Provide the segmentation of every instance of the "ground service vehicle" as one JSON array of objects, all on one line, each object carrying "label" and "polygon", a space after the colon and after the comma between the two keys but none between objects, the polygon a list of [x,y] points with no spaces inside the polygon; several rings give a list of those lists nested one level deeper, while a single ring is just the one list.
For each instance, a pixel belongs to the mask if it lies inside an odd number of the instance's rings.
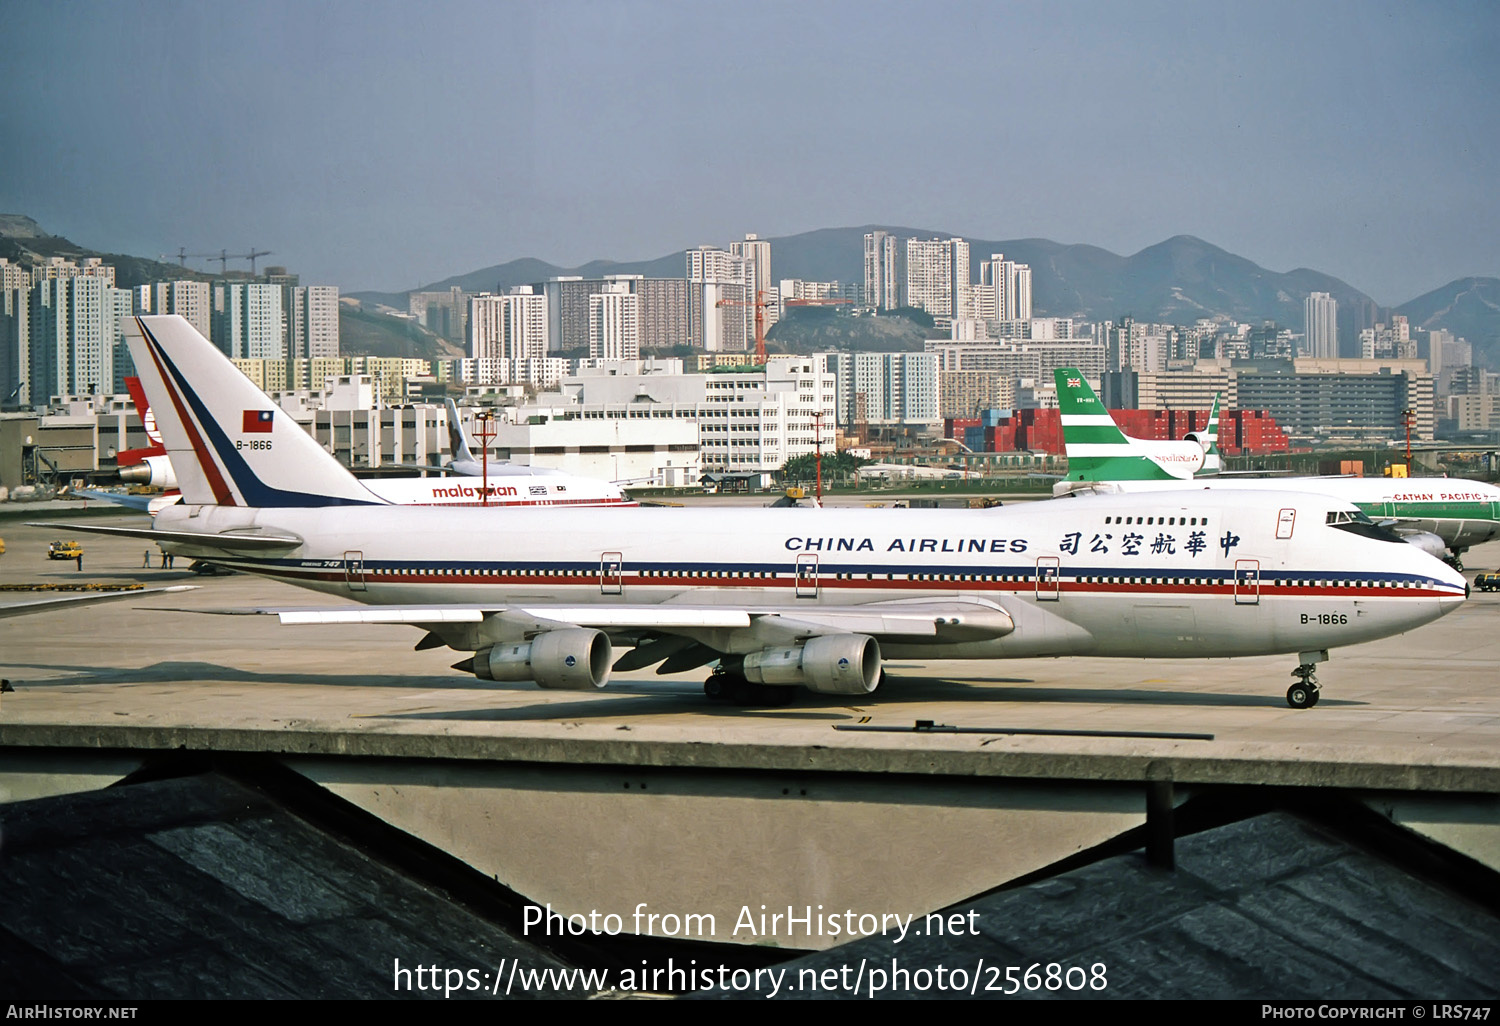
[{"label": "ground service vehicle", "polygon": [[81,545],[75,541],[60,541],[49,542],[48,551],[48,558],[52,560],[73,560],[82,555],[83,550]]}]

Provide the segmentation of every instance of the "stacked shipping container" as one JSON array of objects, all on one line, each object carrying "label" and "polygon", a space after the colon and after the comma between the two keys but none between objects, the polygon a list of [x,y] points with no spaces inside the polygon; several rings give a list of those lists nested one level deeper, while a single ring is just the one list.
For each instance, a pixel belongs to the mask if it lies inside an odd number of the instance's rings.
[{"label": "stacked shipping container", "polygon": [[[1029,409],[1014,411],[986,411],[980,417],[945,420],[945,437],[960,440],[972,451],[995,452],[1029,451],[1064,454],[1060,415],[1058,409]],[[1226,455],[1290,452],[1289,439],[1266,410],[1221,410],[1218,447]],[[1162,410],[1111,410],[1122,431],[1133,437],[1156,440],[1183,439],[1188,433],[1206,431],[1210,411]]]}]

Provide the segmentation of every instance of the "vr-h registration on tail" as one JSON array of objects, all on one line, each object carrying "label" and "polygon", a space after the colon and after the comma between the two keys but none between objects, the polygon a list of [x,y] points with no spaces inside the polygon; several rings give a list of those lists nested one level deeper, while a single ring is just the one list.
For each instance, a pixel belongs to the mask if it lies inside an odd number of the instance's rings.
[{"label": "vr-h registration on tail", "polygon": [[611,668],[675,672],[713,665],[707,693],[739,701],[773,703],[799,685],[822,694],[862,696],[876,690],[883,658],[968,659],[1082,655],[1156,658],[1296,654],[1298,670],[1287,700],[1301,708],[1318,700],[1313,670],[1330,649],[1400,633],[1435,619],[1463,603],[1466,583],[1448,567],[1375,526],[1349,504],[1320,495],[1230,496],[1214,493],[1093,496],[983,510],[795,509],[515,509],[501,522],[482,510],[405,507],[385,503],[353,478],[180,317],[134,317],[127,338],[179,476],[185,501],[162,512],[147,535],[178,551],[358,602],[363,606],[272,610],[286,623],[401,623],[426,630],[419,647],[448,646],[473,655],[459,666],[482,678],[585,691],[604,686]]}]

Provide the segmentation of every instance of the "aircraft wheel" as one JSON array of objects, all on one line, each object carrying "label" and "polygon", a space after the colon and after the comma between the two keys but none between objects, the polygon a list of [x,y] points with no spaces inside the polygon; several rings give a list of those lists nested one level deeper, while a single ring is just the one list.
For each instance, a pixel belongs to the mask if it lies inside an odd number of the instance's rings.
[{"label": "aircraft wheel", "polygon": [[704,685],[705,694],[712,700],[729,704],[745,705],[750,703],[754,686],[740,674],[724,672],[714,674],[708,678]]},{"label": "aircraft wheel", "polygon": [[1309,708],[1316,704],[1318,695],[1317,691],[1305,683],[1299,682],[1290,686],[1287,691],[1286,698],[1289,706],[1298,709]]}]

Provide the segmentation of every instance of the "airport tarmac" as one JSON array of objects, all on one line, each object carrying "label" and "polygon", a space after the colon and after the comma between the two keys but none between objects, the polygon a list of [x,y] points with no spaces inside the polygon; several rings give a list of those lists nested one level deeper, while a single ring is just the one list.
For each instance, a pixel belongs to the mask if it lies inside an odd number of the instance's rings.
[{"label": "airport tarmac", "polygon": [[[567,913],[657,911],[714,915],[727,928],[741,908],[819,906],[922,914],[951,907],[1089,853],[1150,845],[1152,808],[1235,806],[1245,788],[1341,795],[1488,871],[1500,866],[1500,647],[1500,595],[1477,593],[1453,614],[1404,636],[1338,651],[1319,669],[1325,695],[1315,709],[1291,710],[1284,701],[1294,657],[1180,661],[1056,659],[985,663],[892,661],[877,692],[856,702],[802,692],[789,707],[743,708],[712,704],[702,695],[703,670],[660,678],[648,670],[617,674],[600,693],[548,692],[529,685],[484,682],[449,668],[461,653],[412,650],[421,633],[412,627],[283,627],[273,617],[208,615],[184,610],[338,604],[338,600],[245,575],[205,577],[142,563],[147,544],[0,520],[0,583],[192,583],[198,590],[0,619],[0,671],[16,689],[0,697],[0,802],[91,791],[186,752],[272,760],[404,834],[431,845],[525,899]],[[823,950],[838,941],[798,931],[767,939],[720,933],[702,939]],[[46,560],[48,540],[77,537],[85,548],[83,566]],[[1465,576],[1500,565],[1500,542],[1469,552]],[[1023,731],[1206,734],[1206,738],[1091,736]],[[919,720],[971,732],[912,731]],[[1319,911],[1298,922],[1315,933]]]},{"label": "airport tarmac", "polygon": [[[702,695],[703,670],[661,678],[649,669],[615,675],[598,693],[543,691],[528,684],[485,683],[449,667],[463,655],[445,649],[414,652],[420,632],[410,627],[287,627],[270,617],[212,616],[176,609],[339,604],[339,600],[244,575],[208,577],[161,568],[153,545],[151,569],[142,569],[143,542],[78,534],[85,548],[84,566],[46,560],[46,543],[68,532],[0,521],[8,551],[0,560],[0,582],[194,584],[199,590],[0,620],[0,671],[17,690],[0,699],[0,726],[12,744],[52,727],[104,731],[94,743],[114,743],[127,729],[139,744],[168,744],[179,729],[296,734],[314,751],[318,732],[337,733],[339,749],[387,753],[379,738],[438,735],[475,744],[527,744],[530,758],[546,758],[545,740],[635,742],[620,758],[636,761],[642,741],[690,743],[694,759],[739,764],[743,751],[717,756],[701,750],[710,741],[722,752],[747,745],[792,753],[770,765],[803,766],[810,750],[849,769],[864,768],[855,753],[945,752],[1215,761],[1220,782],[1233,780],[1239,762],[1317,764],[1336,782],[1360,787],[1349,766],[1373,773],[1367,787],[1420,776],[1420,787],[1500,792],[1500,595],[1475,592],[1460,610],[1406,635],[1339,651],[1319,669],[1325,695],[1314,710],[1291,710],[1283,697],[1295,659],[1291,656],[1217,660],[1034,659],[986,663],[890,661],[879,690],[858,702],[800,691],[794,704],[780,708],[740,708],[710,704]],[[834,726],[911,727],[917,719],[964,728],[1207,733],[1212,741],[835,731]],[[1500,542],[1470,551],[1465,575],[1500,565]]]}]

